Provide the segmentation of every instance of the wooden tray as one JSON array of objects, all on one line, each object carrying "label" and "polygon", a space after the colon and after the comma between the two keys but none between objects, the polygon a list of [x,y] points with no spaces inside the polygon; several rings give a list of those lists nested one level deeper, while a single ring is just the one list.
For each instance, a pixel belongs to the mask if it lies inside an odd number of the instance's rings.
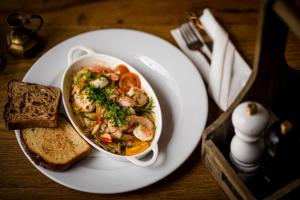
[{"label": "wooden tray", "polygon": [[280,119],[291,119],[299,122],[300,116],[300,97],[296,96],[297,86],[300,86],[300,73],[287,65],[284,55],[288,32],[289,27],[300,39],[300,12],[298,7],[292,1],[274,0],[264,0],[261,7],[255,56],[253,67],[253,71],[245,87],[227,111],[223,113],[212,123],[204,130],[202,141],[201,153],[203,161],[209,170],[226,193],[232,199],[278,199],[300,186],[300,176],[296,175],[287,182],[279,184],[272,189],[266,189],[263,185],[259,188],[250,186],[245,184],[230,164],[228,157],[230,146],[230,142],[234,134],[234,132],[231,121],[231,115],[235,107],[242,101],[251,100],[257,101],[276,114]]}]

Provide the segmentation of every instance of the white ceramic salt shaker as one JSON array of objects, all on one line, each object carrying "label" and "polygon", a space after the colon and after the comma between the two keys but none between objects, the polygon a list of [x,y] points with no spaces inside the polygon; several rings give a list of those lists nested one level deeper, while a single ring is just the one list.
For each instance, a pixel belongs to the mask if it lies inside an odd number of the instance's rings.
[{"label": "white ceramic salt shaker", "polygon": [[236,134],[233,138],[231,142],[230,151],[230,158],[235,167],[240,171],[248,173],[256,171],[259,167],[259,162],[263,155],[265,150],[265,146],[264,141],[262,137],[264,131],[268,123],[269,117],[267,110],[260,104],[255,102],[245,102],[236,107],[232,115],[232,121]]}]

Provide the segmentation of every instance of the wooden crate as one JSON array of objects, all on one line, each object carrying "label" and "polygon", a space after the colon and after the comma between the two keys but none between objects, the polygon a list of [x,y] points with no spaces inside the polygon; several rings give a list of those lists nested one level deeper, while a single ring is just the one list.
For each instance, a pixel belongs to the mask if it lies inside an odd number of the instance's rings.
[{"label": "wooden crate", "polygon": [[[296,175],[292,180],[273,190],[258,192],[247,186],[238,175],[231,165],[228,158],[230,147],[230,143],[234,133],[231,121],[231,115],[235,107],[241,102],[247,100],[253,100],[261,103],[277,115],[281,119],[290,119],[300,122],[300,95],[296,95],[297,87],[300,87],[300,72],[294,70],[286,64],[284,55],[288,32],[290,28],[300,39],[300,13],[299,8],[293,1],[285,0],[264,0],[261,5],[260,16],[255,56],[253,67],[253,71],[245,87],[227,111],[223,113],[211,124],[203,132],[201,152],[203,161],[222,188],[231,199],[278,199],[284,196],[288,193],[300,187],[300,176]],[[264,188],[259,189],[264,190]]]}]

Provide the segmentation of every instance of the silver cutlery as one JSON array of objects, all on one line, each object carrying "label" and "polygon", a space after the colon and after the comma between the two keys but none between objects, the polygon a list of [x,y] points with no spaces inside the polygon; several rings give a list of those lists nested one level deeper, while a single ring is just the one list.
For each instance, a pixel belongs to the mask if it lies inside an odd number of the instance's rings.
[{"label": "silver cutlery", "polygon": [[188,19],[192,21],[197,29],[199,34],[200,34],[203,40],[203,41],[206,45],[210,51],[211,52],[212,52],[213,46],[213,41],[209,35],[207,33],[200,20],[199,21],[199,17],[197,13],[194,12],[189,15]]},{"label": "silver cutlery", "polygon": [[182,24],[179,28],[179,30],[186,44],[189,49],[194,51],[198,51],[202,54],[209,64],[210,64],[211,61],[209,57],[206,52],[203,51],[203,45],[202,41],[201,41],[193,28],[192,28],[190,22]]}]

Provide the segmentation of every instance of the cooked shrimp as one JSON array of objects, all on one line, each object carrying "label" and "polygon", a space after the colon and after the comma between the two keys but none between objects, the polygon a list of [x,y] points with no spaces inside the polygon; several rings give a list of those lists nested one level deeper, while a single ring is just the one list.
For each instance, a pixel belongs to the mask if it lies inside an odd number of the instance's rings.
[{"label": "cooked shrimp", "polygon": [[121,89],[127,92],[128,91],[131,89],[129,88],[136,87],[140,88],[141,87],[141,83],[140,79],[136,74],[129,72],[128,73],[122,74],[119,81],[119,85],[120,89]]},{"label": "cooked shrimp", "polygon": [[75,85],[73,89],[71,94],[73,95],[77,93],[79,94],[81,89],[78,85]]},{"label": "cooked shrimp", "polygon": [[155,128],[154,125],[152,122],[152,121],[145,117],[137,116],[134,115],[129,118],[129,123],[137,126],[133,129],[133,133],[135,137],[142,141],[149,141],[153,139],[155,131],[154,132]]},{"label": "cooked shrimp", "polygon": [[115,73],[111,73],[113,72],[109,73],[106,73],[105,76],[113,81],[118,81],[119,79],[119,75],[118,75]]},{"label": "cooked shrimp", "polygon": [[109,84],[109,82],[107,78],[101,76],[101,77],[98,78],[91,81],[90,80],[90,85],[94,86],[92,87],[103,88]]},{"label": "cooked shrimp", "polygon": [[136,87],[132,87],[127,93],[127,96],[123,96],[119,97],[118,102],[121,106],[126,107],[142,107],[147,104],[149,99],[147,94],[141,89]]},{"label": "cooked shrimp", "polygon": [[119,129],[113,126],[113,123],[110,121],[104,121],[102,125],[101,126],[101,132],[110,133],[114,138],[119,139],[120,139],[122,135],[122,131]]},{"label": "cooked shrimp", "polygon": [[135,105],[135,103],[133,99],[127,96],[122,96],[118,98],[118,102],[121,106],[126,107],[134,107]]},{"label": "cooked shrimp", "polygon": [[95,105],[89,100],[88,95],[86,90],[84,90],[80,92],[80,90],[73,90],[74,94],[73,95],[74,101],[77,107],[83,112],[91,112],[95,109]]},{"label": "cooked shrimp", "polygon": [[147,104],[149,99],[148,100],[148,96],[143,89],[137,87],[133,87],[126,93],[132,98],[135,103],[135,106],[138,107],[142,107]]},{"label": "cooked shrimp", "polygon": [[102,66],[95,66],[93,67],[88,67],[88,68],[90,71],[98,74],[103,73],[109,73],[113,71],[110,69],[110,68]]},{"label": "cooked shrimp", "polygon": [[126,66],[122,64],[121,64],[117,66],[114,70],[115,73],[119,75],[120,75],[130,72]]}]

